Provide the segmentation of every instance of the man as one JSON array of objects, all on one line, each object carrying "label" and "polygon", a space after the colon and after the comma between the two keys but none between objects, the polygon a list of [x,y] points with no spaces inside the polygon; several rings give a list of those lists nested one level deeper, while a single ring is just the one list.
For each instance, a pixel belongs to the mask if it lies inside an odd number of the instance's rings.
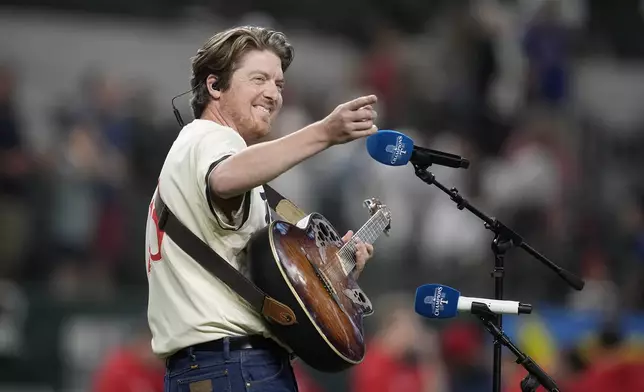
[{"label": "man", "polygon": [[[281,108],[285,73],[293,58],[293,49],[281,33],[257,27],[238,27],[216,34],[198,51],[192,62],[193,111],[195,120],[183,128],[170,150],[161,171],[157,190],[169,208],[183,224],[238,270],[245,272],[244,250],[251,235],[268,224],[270,217],[262,186],[304,160],[334,145],[361,139],[378,131],[374,123],[376,114],[372,107],[378,99],[373,95],[362,97],[340,105],[325,118],[285,137],[262,143],[256,142],[269,133],[271,123]],[[263,390],[297,391],[297,387],[287,351],[271,339],[263,319],[221,281],[205,270],[159,230],[153,199],[148,217],[146,240],[149,299],[148,319],[153,334],[152,345],[153,352],[166,359],[166,391],[232,391]],[[360,244],[357,248],[357,275],[374,251],[370,245]],[[348,232],[343,239],[347,242],[353,233]]]}]

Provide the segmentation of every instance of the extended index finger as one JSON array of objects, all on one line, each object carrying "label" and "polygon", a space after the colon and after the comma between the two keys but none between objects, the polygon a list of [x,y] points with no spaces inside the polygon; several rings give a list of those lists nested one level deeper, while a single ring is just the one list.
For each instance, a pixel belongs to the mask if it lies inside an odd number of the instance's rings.
[{"label": "extended index finger", "polygon": [[377,101],[377,97],[374,95],[367,95],[369,96],[364,96],[360,97],[348,102],[345,104],[348,109],[352,110],[356,110],[361,108],[365,106],[375,104]]}]

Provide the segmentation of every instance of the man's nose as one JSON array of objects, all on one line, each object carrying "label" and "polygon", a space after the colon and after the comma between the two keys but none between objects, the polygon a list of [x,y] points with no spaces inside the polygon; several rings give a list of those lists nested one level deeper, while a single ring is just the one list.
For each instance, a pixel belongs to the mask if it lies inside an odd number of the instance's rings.
[{"label": "man's nose", "polygon": [[279,96],[279,90],[277,86],[274,82],[270,82],[272,83],[268,83],[268,85],[264,90],[264,96],[276,102]]}]

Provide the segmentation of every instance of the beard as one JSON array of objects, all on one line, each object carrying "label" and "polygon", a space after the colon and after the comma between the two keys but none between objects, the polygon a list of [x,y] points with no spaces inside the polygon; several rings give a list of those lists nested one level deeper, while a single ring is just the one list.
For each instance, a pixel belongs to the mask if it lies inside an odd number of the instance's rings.
[{"label": "beard", "polygon": [[222,102],[221,109],[225,116],[231,120],[233,128],[248,142],[260,139],[270,133],[272,120],[276,113],[272,113],[267,117],[263,117],[257,113],[252,104],[239,104],[234,101]]}]

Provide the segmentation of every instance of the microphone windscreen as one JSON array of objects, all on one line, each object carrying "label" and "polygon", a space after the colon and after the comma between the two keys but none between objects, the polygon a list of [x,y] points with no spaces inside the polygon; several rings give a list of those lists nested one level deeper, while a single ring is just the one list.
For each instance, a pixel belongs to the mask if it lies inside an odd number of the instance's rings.
[{"label": "microphone windscreen", "polygon": [[415,299],[415,312],[423,317],[432,318],[449,318],[454,317],[457,313],[457,309],[460,292],[450,287],[438,284],[427,284],[417,287]]},{"label": "microphone windscreen", "polygon": [[377,161],[385,165],[396,166],[406,165],[410,160],[414,146],[413,140],[407,136],[399,132],[391,130],[381,130],[376,133],[368,137],[366,141],[367,149],[370,156]]}]

